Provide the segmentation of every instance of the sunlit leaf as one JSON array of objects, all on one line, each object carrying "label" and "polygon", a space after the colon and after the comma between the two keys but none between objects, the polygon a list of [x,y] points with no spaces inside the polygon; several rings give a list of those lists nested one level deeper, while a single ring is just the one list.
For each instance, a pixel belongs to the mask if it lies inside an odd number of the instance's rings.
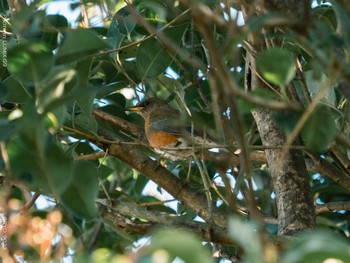
[{"label": "sunlit leaf", "polygon": [[51,51],[44,43],[38,42],[25,42],[8,49],[8,70],[21,81],[25,83],[31,84],[42,81],[49,72],[53,64],[53,55]]},{"label": "sunlit leaf", "polygon": [[271,48],[262,52],[257,58],[257,65],[259,70],[264,78],[268,81],[274,84],[283,86],[287,84],[294,78],[295,72],[295,65],[294,61],[293,54],[288,51],[284,49],[278,48]]}]

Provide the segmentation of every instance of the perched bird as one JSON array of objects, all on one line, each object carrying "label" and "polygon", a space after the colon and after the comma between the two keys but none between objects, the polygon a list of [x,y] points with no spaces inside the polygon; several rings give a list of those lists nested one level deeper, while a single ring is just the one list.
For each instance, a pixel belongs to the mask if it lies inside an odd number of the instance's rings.
[{"label": "perched bird", "polygon": [[177,110],[168,105],[165,101],[154,98],[150,98],[139,103],[135,106],[127,109],[129,111],[135,112],[141,115],[145,120],[144,129],[149,143],[154,149],[158,153],[167,158],[174,160],[182,160],[191,159],[194,154],[208,150],[208,148],[214,148],[219,145],[209,138],[204,131],[200,131],[197,129],[193,129],[192,125],[184,121],[184,116]]}]

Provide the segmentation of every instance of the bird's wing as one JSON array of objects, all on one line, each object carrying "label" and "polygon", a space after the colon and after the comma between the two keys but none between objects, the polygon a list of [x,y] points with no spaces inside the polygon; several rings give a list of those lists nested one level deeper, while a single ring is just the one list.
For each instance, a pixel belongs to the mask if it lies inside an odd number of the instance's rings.
[{"label": "bird's wing", "polygon": [[183,127],[184,125],[180,114],[177,110],[170,108],[163,108],[152,113],[150,119],[150,127],[151,129],[156,130],[167,132],[172,134],[179,135],[183,133]]}]

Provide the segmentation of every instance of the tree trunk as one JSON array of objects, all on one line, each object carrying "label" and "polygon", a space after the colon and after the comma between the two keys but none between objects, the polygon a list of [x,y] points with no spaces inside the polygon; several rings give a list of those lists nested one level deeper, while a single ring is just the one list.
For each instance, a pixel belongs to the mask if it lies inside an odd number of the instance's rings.
[{"label": "tree trunk", "polygon": [[[301,150],[291,150],[284,154],[282,149],[265,150],[277,200],[278,216],[278,233],[281,235],[291,235],[301,231],[312,229],[315,227],[315,211],[312,197],[310,189],[308,174],[303,156]],[[286,135],[283,130],[276,126],[272,118],[272,111],[265,109],[258,109],[253,111],[253,116],[256,122],[262,142],[266,146],[283,146],[286,141]],[[259,15],[263,10],[270,9],[284,13],[288,13],[291,19],[299,17],[299,22],[301,17],[308,17],[307,1],[293,0],[296,3],[292,5],[286,0],[265,1],[265,6],[255,6],[255,14]],[[255,56],[248,54],[246,65],[247,72],[246,83],[249,89],[267,88],[265,84],[258,75],[256,65]],[[260,52],[267,47],[264,43],[272,43],[276,46],[279,46],[274,39],[263,39],[267,35],[260,32],[256,32],[249,37],[250,44],[256,51]],[[246,10],[244,6],[242,11],[246,14],[251,13],[251,10]],[[295,140],[294,145],[300,144],[299,140]]]},{"label": "tree trunk", "polygon": [[[278,219],[278,224],[279,234],[284,235],[290,235],[300,231],[314,228],[315,224],[315,215],[313,202],[310,190],[309,180],[304,160],[301,151],[297,150],[292,150],[283,156],[282,149],[265,150],[275,191],[277,197]],[[285,134],[276,126],[271,117],[271,111],[263,109],[253,111],[253,115],[257,125],[262,141],[265,146],[282,146],[286,139]]]}]

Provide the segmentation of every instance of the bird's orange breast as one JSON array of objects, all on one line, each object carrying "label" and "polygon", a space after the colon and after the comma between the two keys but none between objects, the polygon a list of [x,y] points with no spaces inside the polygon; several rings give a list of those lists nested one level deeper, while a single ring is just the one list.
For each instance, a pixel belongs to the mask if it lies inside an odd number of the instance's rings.
[{"label": "bird's orange breast", "polygon": [[148,140],[151,146],[156,148],[167,147],[171,147],[175,145],[178,141],[178,136],[173,134],[161,131],[156,130],[152,130],[150,127],[150,120],[149,116],[145,118],[145,132]]},{"label": "bird's orange breast", "polygon": [[178,141],[178,136],[164,132],[158,131],[152,131],[148,133],[146,133],[147,137],[148,140],[151,146],[156,148],[167,147],[174,147],[174,146]]}]

